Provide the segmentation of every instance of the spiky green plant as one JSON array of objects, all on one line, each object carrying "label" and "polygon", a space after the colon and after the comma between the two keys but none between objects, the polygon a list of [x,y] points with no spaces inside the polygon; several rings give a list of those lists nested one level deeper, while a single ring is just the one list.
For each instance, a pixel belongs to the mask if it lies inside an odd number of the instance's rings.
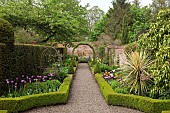
[{"label": "spiky green plant", "polygon": [[143,91],[144,93],[147,89],[147,82],[151,80],[150,77],[151,79],[151,73],[150,75],[148,70],[149,66],[153,63],[152,62],[149,58],[149,57],[146,53],[141,51],[141,52],[134,51],[136,52],[126,53],[125,53],[127,58],[127,62],[124,69],[125,69],[126,72],[128,72],[128,76],[126,77],[125,81],[130,87],[130,94],[134,88],[135,90],[135,92],[139,94],[137,95],[143,95]]}]

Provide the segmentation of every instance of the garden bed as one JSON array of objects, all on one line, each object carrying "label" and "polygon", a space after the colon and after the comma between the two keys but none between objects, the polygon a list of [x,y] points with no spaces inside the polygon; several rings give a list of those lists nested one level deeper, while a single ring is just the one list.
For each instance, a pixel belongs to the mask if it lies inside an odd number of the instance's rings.
[{"label": "garden bed", "polygon": [[112,88],[105,80],[102,76],[101,74],[95,74],[95,78],[100,88],[101,92],[103,95],[107,103],[107,104],[111,105],[122,106],[137,109],[146,113],[161,113],[163,111],[169,110],[170,108],[170,100],[166,100],[152,99],[148,97],[144,97],[140,96],[127,94],[115,93]]},{"label": "garden bed", "polygon": [[69,93],[70,88],[73,77],[73,75],[70,75],[66,78],[65,78],[63,82],[59,88],[57,92],[53,92],[47,93],[37,94],[26,96],[19,97],[15,98],[0,98],[0,113],[13,112],[23,111],[27,110],[31,108],[43,106],[59,104],[66,104],[68,99]]}]

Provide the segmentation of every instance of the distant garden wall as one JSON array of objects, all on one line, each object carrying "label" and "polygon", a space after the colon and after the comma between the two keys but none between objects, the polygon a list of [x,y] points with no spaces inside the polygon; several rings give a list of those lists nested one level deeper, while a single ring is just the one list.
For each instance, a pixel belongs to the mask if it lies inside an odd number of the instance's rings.
[{"label": "distant garden wall", "polygon": [[[16,45],[13,47],[12,48],[4,44],[0,44],[0,90],[0,95],[2,95],[2,94],[5,89],[4,85],[3,84],[5,83],[5,79],[10,78],[8,79],[13,79],[22,75],[22,74],[35,75],[41,74],[41,70],[38,68],[40,65],[41,55],[44,49],[46,48],[50,48],[50,46],[46,46],[28,45]],[[3,88],[4,90],[2,90]]]}]

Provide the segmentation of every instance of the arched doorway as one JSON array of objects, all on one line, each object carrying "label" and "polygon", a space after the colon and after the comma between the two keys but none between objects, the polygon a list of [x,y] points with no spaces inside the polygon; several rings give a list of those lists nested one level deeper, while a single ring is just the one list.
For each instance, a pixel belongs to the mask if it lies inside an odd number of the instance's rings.
[{"label": "arched doorway", "polygon": [[81,45],[86,45],[90,47],[93,53],[93,61],[95,61],[95,56],[96,58],[95,53],[95,51],[92,45],[91,45],[87,43],[81,43],[77,44],[73,49],[72,52],[73,56],[74,54],[75,49],[79,47]]}]

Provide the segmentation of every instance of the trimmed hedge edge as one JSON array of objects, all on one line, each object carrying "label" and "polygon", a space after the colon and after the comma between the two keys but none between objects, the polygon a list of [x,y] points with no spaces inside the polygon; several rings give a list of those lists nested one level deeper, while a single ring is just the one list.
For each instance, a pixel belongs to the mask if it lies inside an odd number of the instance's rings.
[{"label": "trimmed hedge edge", "polygon": [[0,113],[4,113],[13,112],[23,111],[27,110],[31,108],[43,106],[58,104],[66,104],[68,99],[70,87],[72,82],[73,76],[74,75],[69,75],[69,76],[65,78],[63,82],[60,86],[57,92],[54,92],[39,94],[25,96],[14,98],[0,98]]},{"label": "trimmed hedge edge", "polygon": [[162,111],[162,113],[170,113],[170,109],[169,111]]},{"label": "trimmed hedge edge", "polygon": [[8,111],[6,110],[0,110],[0,113],[8,113]]},{"label": "trimmed hedge edge", "polygon": [[98,84],[102,94],[104,97],[107,103],[107,104],[112,105],[119,106],[123,106],[125,107],[137,109],[146,113],[170,113],[170,111],[166,111],[166,110],[170,110],[170,100],[166,100],[152,99],[148,97],[144,97],[140,96],[127,94],[115,93],[111,87],[104,79],[101,75],[102,74],[95,74],[95,78]]}]

